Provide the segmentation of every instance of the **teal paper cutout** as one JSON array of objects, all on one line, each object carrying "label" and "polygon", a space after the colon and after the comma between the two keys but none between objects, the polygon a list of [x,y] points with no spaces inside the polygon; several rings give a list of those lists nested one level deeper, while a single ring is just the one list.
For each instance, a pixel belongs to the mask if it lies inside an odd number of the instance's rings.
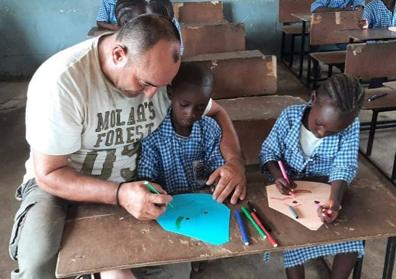
[{"label": "teal paper cutout", "polygon": [[227,243],[229,240],[230,214],[230,209],[226,206],[215,201],[210,194],[192,193],[194,194],[184,194],[174,195],[172,200],[173,208],[168,206],[166,211],[157,221],[164,230],[203,241],[213,245],[221,245]]}]

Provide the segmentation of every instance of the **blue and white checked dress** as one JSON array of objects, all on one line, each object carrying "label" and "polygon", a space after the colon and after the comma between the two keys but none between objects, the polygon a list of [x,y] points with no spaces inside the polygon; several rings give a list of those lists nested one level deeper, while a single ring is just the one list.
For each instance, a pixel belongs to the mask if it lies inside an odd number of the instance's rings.
[{"label": "blue and white checked dress", "polygon": [[311,5],[311,12],[313,12],[317,9],[322,7],[333,8],[337,8],[344,9],[348,7],[348,6],[352,6],[354,10],[358,6],[364,7],[365,5],[365,0],[315,0]]},{"label": "blue and white checked dress", "polygon": [[141,179],[147,179],[159,183],[169,194],[198,190],[204,186],[204,182],[195,180],[193,166],[195,162],[201,162],[205,172],[203,176],[207,179],[212,172],[224,164],[223,158],[220,152],[221,129],[213,118],[204,116],[198,121],[194,123],[190,137],[184,137],[176,134],[173,128],[170,115],[171,111],[170,109],[167,115],[157,130],[143,140],[141,155],[138,162],[138,177]]},{"label": "blue and white checked dress", "polygon": [[368,22],[369,28],[386,28],[394,26],[396,26],[396,18],[395,11],[390,11],[381,0],[374,0],[367,4],[367,5],[364,10],[363,15],[363,19],[366,19]]},{"label": "blue and white checked dress", "polygon": [[97,21],[105,22],[113,24],[117,24],[117,21],[115,13],[116,3],[117,0],[102,0],[102,1],[96,20]]},{"label": "blue and white checked dress", "polygon": [[[262,166],[270,161],[277,161],[281,159],[284,162],[290,176],[294,179],[310,176],[329,176],[329,182],[337,180],[344,180],[349,184],[356,175],[358,166],[359,128],[359,120],[356,118],[354,122],[344,130],[336,134],[324,138],[320,144],[309,158],[305,157],[300,144],[300,132],[303,115],[307,105],[295,105],[285,109],[277,120],[270,134],[262,145],[260,155],[260,161]],[[302,248],[284,251],[284,264],[285,268],[301,265],[308,260],[316,258],[320,256],[335,255],[340,253],[357,252],[360,257],[364,255],[364,247],[362,241],[352,241],[333,244],[329,244],[306,248]],[[268,253],[264,256],[268,260]]]}]

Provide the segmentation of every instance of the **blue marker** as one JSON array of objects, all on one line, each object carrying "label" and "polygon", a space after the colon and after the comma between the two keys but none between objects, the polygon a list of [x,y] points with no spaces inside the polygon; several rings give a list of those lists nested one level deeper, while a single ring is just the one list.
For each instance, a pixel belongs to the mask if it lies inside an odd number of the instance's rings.
[{"label": "blue marker", "polygon": [[241,233],[243,242],[245,246],[249,245],[249,241],[248,239],[246,230],[240,213],[238,209],[235,209],[234,211],[234,215],[236,219],[239,226],[240,232]]}]

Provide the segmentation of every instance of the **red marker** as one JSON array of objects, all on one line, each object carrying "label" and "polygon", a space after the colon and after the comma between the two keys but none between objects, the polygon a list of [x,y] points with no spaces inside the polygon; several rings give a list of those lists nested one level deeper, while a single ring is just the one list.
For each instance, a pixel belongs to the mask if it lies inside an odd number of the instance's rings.
[{"label": "red marker", "polygon": [[266,229],[256,214],[256,210],[251,210],[250,204],[248,201],[248,207],[251,214],[254,220],[263,231],[267,237],[268,240],[273,247],[277,247],[278,245],[278,244],[271,235]]}]

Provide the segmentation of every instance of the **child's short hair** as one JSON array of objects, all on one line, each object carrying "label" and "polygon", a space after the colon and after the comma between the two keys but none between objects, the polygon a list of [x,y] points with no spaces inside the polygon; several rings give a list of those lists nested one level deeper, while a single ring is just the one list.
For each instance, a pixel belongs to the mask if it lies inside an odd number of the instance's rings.
[{"label": "child's short hair", "polygon": [[117,21],[120,26],[124,25],[125,22],[131,20],[136,17],[142,14],[148,13],[152,13],[159,14],[172,19],[174,15],[172,5],[169,0],[118,0],[116,4],[115,12]]},{"label": "child's short hair", "polygon": [[363,105],[364,99],[364,91],[359,82],[359,80],[351,76],[344,74],[336,74],[331,77],[322,84],[316,92],[316,97],[320,100],[325,98],[331,100],[334,104],[337,109],[341,114],[358,113]]},{"label": "child's short hair", "polygon": [[175,91],[177,87],[182,84],[186,84],[195,85],[200,87],[210,89],[208,90],[203,90],[208,98],[211,94],[213,89],[214,83],[214,79],[213,74],[209,68],[202,65],[198,63],[190,62],[188,63],[182,63],[178,72],[172,82],[168,87],[168,89],[171,93]]}]

